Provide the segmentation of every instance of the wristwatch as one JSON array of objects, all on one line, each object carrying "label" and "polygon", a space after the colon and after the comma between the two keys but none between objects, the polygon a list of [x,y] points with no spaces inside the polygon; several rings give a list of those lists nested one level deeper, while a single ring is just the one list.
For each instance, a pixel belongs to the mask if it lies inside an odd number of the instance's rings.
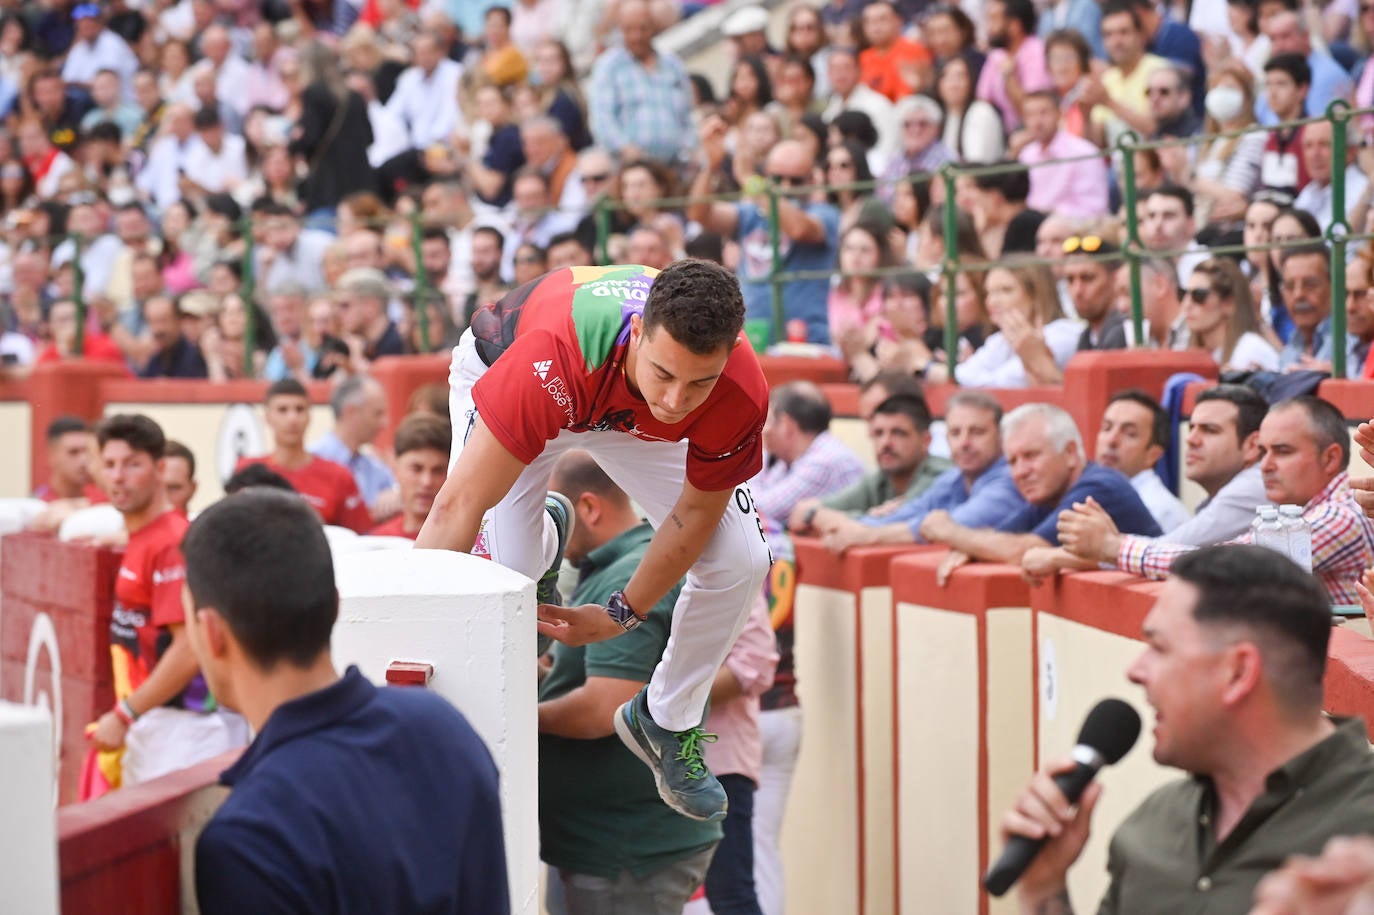
[{"label": "wristwatch", "polygon": [[633,610],[626,599],[623,590],[617,590],[611,594],[606,603],[606,610],[611,619],[622,627],[624,631],[628,632],[638,627],[643,621]]}]

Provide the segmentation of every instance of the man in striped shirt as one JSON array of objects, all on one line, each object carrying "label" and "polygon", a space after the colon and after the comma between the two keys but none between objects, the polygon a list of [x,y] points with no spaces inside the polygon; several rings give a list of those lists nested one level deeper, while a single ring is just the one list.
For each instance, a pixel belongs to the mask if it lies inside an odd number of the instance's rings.
[{"label": "man in striped shirt", "polygon": [[[1336,604],[1357,604],[1359,600],[1355,585],[1364,570],[1374,564],[1374,523],[1365,517],[1350,488],[1346,469],[1349,463],[1349,436],[1343,415],[1329,403],[1313,396],[1301,396],[1273,405],[1259,428],[1260,465],[1266,497],[1275,504],[1302,504],[1304,518],[1312,530],[1312,568]],[[1110,532],[1104,550],[1115,542],[1116,563],[1121,570],[1154,579],[1164,579],[1176,558],[1196,547],[1127,535]],[[1246,544],[1252,539],[1248,532],[1229,542]]]}]

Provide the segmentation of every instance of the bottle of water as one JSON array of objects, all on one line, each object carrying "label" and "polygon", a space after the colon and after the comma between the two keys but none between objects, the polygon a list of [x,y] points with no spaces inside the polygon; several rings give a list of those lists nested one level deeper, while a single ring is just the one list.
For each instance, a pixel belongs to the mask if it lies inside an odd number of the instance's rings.
[{"label": "bottle of water", "polygon": [[1288,554],[1291,560],[1310,574],[1312,570],[1312,533],[1310,527],[1303,517],[1301,505],[1285,504],[1279,510],[1281,521],[1287,540]]},{"label": "bottle of water", "polygon": [[1278,508],[1272,505],[1257,506],[1257,518],[1251,525],[1253,543],[1275,551],[1285,556],[1289,555],[1287,538],[1287,534],[1280,520]]}]

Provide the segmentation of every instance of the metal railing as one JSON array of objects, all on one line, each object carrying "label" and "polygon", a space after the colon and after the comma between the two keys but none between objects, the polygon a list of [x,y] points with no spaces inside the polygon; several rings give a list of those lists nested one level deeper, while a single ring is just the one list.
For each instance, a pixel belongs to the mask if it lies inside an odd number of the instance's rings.
[{"label": "metal railing", "polygon": [[[1120,159],[1125,237],[1121,252],[1105,258],[1125,261],[1130,271],[1130,315],[1136,347],[1145,342],[1144,309],[1140,271],[1142,258],[1172,258],[1192,252],[1151,250],[1141,244],[1137,213],[1138,190],[1134,158],[1136,152],[1175,146],[1205,146],[1217,140],[1259,132],[1291,129],[1324,120],[1332,124],[1331,221],[1322,235],[1331,250],[1332,376],[1345,378],[1347,329],[1345,271],[1349,245],[1374,236],[1353,233],[1346,219],[1346,160],[1349,119],[1374,113],[1374,108],[1355,109],[1342,100],[1333,101],[1322,116],[1269,125],[1253,125],[1240,131],[1147,141],[1128,131],[1119,138],[1112,149],[1097,154],[1025,164],[970,165],[946,164],[935,172],[841,184],[782,189],[773,181],[763,181],[771,258],[767,281],[770,288],[769,336],[775,341],[785,339],[784,284],[793,280],[832,278],[838,271],[789,271],[784,268],[778,204],[784,197],[796,199],[820,192],[872,192],[885,185],[924,180],[943,183],[945,198],[942,229],[945,252],[938,269],[945,289],[944,342],[950,381],[957,381],[959,328],[956,307],[958,273],[991,269],[997,262],[962,263],[957,255],[958,213],[954,203],[958,178],[983,176],[1098,159],[1115,153]],[[417,209],[407,217],[389,217],[372,228],[384,228],[404,219],[408,222],[410,252],[414,259],[413,295],[416,325],[422,349],[429,351],[434,338],[427,305],[434,292],[421,255],[423,232],[434,224]],[[244,374],[254,375],[253,355],[258,334],[256,257],[252,216],[246,213],[237,224],[244,245],[240,266],[240,294],[245,303]],[[627,209],[624,202],[603,195],[594,202],[595,243],[593,257],[598,264],[608,263],[613,211]],[[74,249],[74,300],[78,313],[75,354],[83,354],[87,306],[80,258],[86,239],[69,233]],[[663,198],[649,202],[654,209],[671,210],[696,204],[740,201],[744,192],[704,196]],[[1227,255],[1262,249],[1280,249],[1311,244],[1312,238],[1280,243],[1208,246],[1208,254]],[[912,271],[912,264],[851,274],[875,279]],[[1017,255],[1017,264],[1056,264],[1059,260]]]}]

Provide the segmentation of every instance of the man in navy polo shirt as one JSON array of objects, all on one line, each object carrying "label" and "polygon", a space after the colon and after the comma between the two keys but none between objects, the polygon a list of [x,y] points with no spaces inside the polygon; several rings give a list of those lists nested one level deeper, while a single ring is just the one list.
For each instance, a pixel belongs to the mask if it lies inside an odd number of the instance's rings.
[{"label": "man in navy polo shirt", "polygon": [[919,533],[925,540],[951,546],[951,552],[938,571],[936,580],[943,585],[952,570],[971,560],[986,560],[1021,565],[1026,554],[1038,548],[1059,546],[1058,513],[1091,496],[1114,518],[1119,528],[1158,537],[1159,526],[1123,473],[1088,461],[1079,430],[1071,416],[1059,407],[1043,403],[1029,403],[1012,410],[1001,420],[1001,435],[1012,480],[1026,504],[994,529],[967,527],[956,522],[944,511],[931,511],[920,524]]},{"label": "man in navy polo shirt", "polygon": [[496,768],[484,745],[462,715],[444,700],[424,690],[376,688],[352,667],[340,678],[330,658],[330,634],[339,609],[331,553],[317,518],[304,500],[275,490],[252,489],[227,497],[200,514],[182,542],[187,568],[186,629],[204,674],[220,703],[243,713],[258,736],[221,780],[234,790],[201,834],[196,847],[197,896],[201,913],[331,913],[418,912],[484,915],[510,912]]}]

